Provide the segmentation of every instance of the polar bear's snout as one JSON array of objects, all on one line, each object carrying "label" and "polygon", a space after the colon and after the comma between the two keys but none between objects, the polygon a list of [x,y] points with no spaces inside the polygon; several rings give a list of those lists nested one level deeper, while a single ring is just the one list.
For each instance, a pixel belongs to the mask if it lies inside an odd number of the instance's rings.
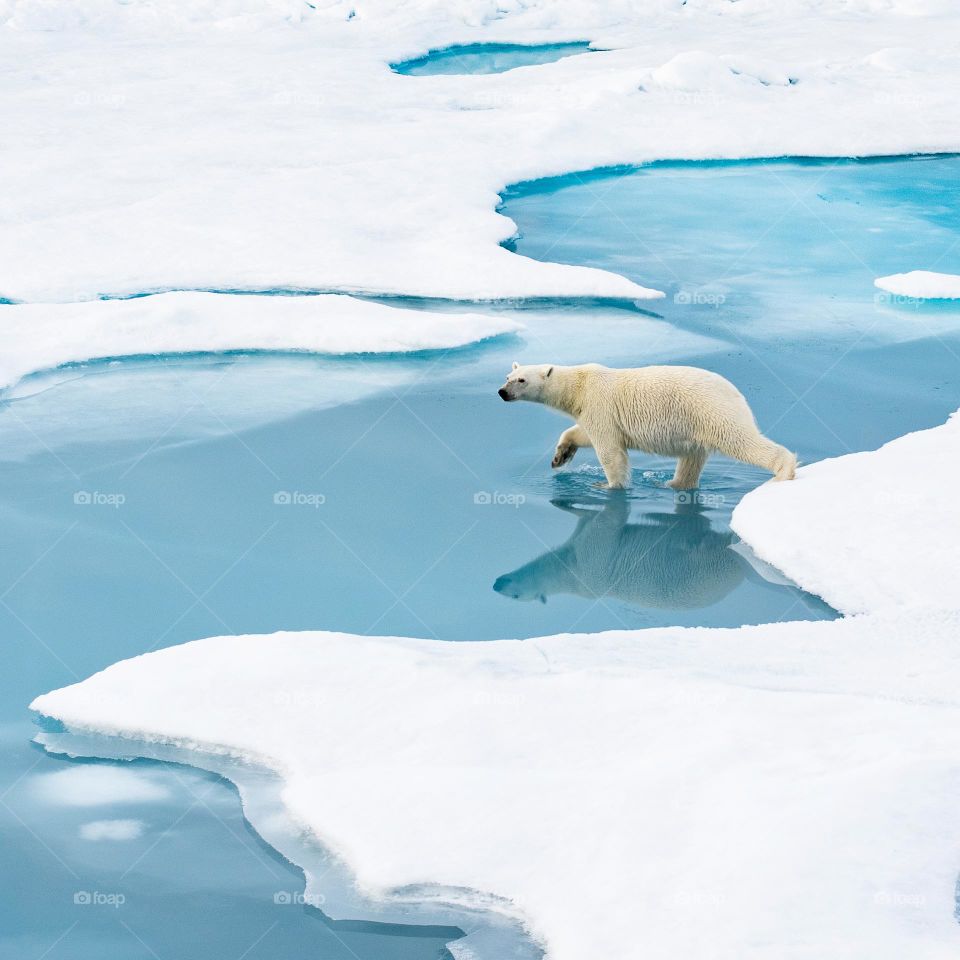
[{"label": "polar bear's snout", "polygon": [[498,395],[505,401],[529,400],[536,401],[541,401],[540,393],[542,389],[543,382],[550,376],[554,368],[546,365],[522,367],[514,361],[511,371],[504,384],[498,391]]}]

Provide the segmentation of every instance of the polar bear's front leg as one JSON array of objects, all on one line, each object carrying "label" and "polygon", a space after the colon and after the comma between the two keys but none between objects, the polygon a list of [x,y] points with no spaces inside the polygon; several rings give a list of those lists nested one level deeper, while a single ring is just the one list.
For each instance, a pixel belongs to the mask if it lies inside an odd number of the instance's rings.
[{"label": "polar bear's front leg", "polygon": [[586,432],[578,425],[574,425],[563,432],[559,437],[551,466],[556,469],[571,461],[580,447],[592,447],[592,443]]},{"label": "polar bear's front leg", "polygon": [[607,484],[602,485],[609,489],[626,489],[630,484],[630,471],[628,455],[625,446],[597,445],[596,452],[607,479]]}]

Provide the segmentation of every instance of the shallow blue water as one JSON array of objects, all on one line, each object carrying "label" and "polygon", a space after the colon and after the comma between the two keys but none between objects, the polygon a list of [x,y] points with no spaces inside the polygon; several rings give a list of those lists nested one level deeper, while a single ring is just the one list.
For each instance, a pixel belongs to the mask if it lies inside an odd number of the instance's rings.
[{"label": "shallow blue water", "polygon": [[[941,422],[960,404],[960,314],[955,308],[875,298],[874,276],[917,268],[956,270],[960,160],[669,165],[556,180],[511,190],[502,210],[518,224],[514,248],[523,255],[603,266],[669,292],[663,302],[515,304],[527,331],[466,350],[376,360],[261,356],[94,365],[33,379],[16,388],[0,408],[0,582],[4,669],[0,675],[2,874],[11,896],[0,898],[0,958],[108,956],[298,957],[438,957],[450,932],[327,926],[316,912],[273,901],[276,893],[302,890],[300,876],[244,827],[233,790],[222,781],[184,768],[145,768],[167,791],[161,799],[69,806],[42,793],[43,776],[72,766],[31,746],[27,704],[35,695],[147,650],[213,634],[316,628],[471,640],[669,624],[729,625],[835,614],[735,549],[726,521],[740,496],[766,478],[760,471],[717,458],[709,463],[695,503],[662,488],[671,464],[635,455],[631,496],[609,498],[592,487],[601,478],[593,457],[582,452],[570,470],[551,474],[548,461],[564,419],[533,406],[502,404],[495,393],[512,361],[701,364],[726,374],[742,388],[766,431],[810,460],[875,446],[902,433]],[[82,825],[109,819],[139,819],[142,833],[134,839],[84,839]],[[76,892],[124,893],[122,906],[73,903]]]},{"label": "shallow blue water", "polygon": [[422,56],[391,65],[394,71],[401,74],[418,76],[435,75],[491,74],[505,72],[518,67],[552,62],[570,56],[590,52],[589,42],[571,42],[536,45],[485,43],[461,45],[439,49]]}]

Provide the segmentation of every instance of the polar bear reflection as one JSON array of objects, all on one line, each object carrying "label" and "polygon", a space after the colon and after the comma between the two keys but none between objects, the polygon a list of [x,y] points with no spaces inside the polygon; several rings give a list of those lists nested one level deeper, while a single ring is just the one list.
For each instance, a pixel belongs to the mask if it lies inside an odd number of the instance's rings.
[{"label": "polar bear reflection", "polygon": [[493,590],[512,599],[545,601],[553,594],[572,594],[591,599],[612,597],[636,606],[674,609],[707,607],[723,598],[744,579],[747,564],[730,546],[736,539],[732,533],[716,532],[697,505],[678,505],[677,513],[646,513],[638,523],[629,523],[630,506],[626,496],[614,496],[600,509],[588,509],[569,501],[552,501],[554,505],[578,517],[577,525],[567,542],[496,580]]}]

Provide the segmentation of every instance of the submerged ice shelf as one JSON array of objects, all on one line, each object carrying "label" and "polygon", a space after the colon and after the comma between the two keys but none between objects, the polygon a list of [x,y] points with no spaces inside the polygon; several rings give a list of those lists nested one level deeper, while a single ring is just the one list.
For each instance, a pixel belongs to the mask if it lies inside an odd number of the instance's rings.
[{"label": "submerged ice shelf", "polygon": [[[80,774],[100,774],[89,782],[103,781],[103,793],[114,792],[112,801],[102,798],[101,804],[123,802],[131,793],[158,792],[153,801],[154,815],[159,801],[164,816],[175,816],[179,794],[231,821],[238,819],[233,810],[223,810],[239,796],[244,824],[251,837],[242,849],[263,867],[254,877],[228,853],[218,876],[232,868],[244,884],[239,890],[229,879],[218,880],[227,896],[245,895],[251,917],[237,925],[248,930],[252,919],[271,932],[265,956],[315,954],[345,960],[368,956],[384,960],[430,960],[451,956],[509,956],[515,960],[539,960],[543,951],[527,937],[518,923],[459,891],[417,889],[399,892],[389,900],[367,897],[356,885],[348,865],[304,833],[304,824],[291,818],[282,800],[284,781],[266,767],[220,754],[120,738],[70,733],[58,727],[39,734],[36,739],[50,755],[75,761],[52,776],[61,778],[60,793],[68,796]],[[157,931],[158,919],[137,915],[138,930],[155,944],[177,940]],[[222,936],[205,943],[208,956],[220,957]],[[151,891],[137,889],[138,900],[150,899]],[[274,923],[268,927],[262,920],[272,914]],[[125,798],[117,783],[127,783]],[[123,875],[128,890],[132,880]]]}]

